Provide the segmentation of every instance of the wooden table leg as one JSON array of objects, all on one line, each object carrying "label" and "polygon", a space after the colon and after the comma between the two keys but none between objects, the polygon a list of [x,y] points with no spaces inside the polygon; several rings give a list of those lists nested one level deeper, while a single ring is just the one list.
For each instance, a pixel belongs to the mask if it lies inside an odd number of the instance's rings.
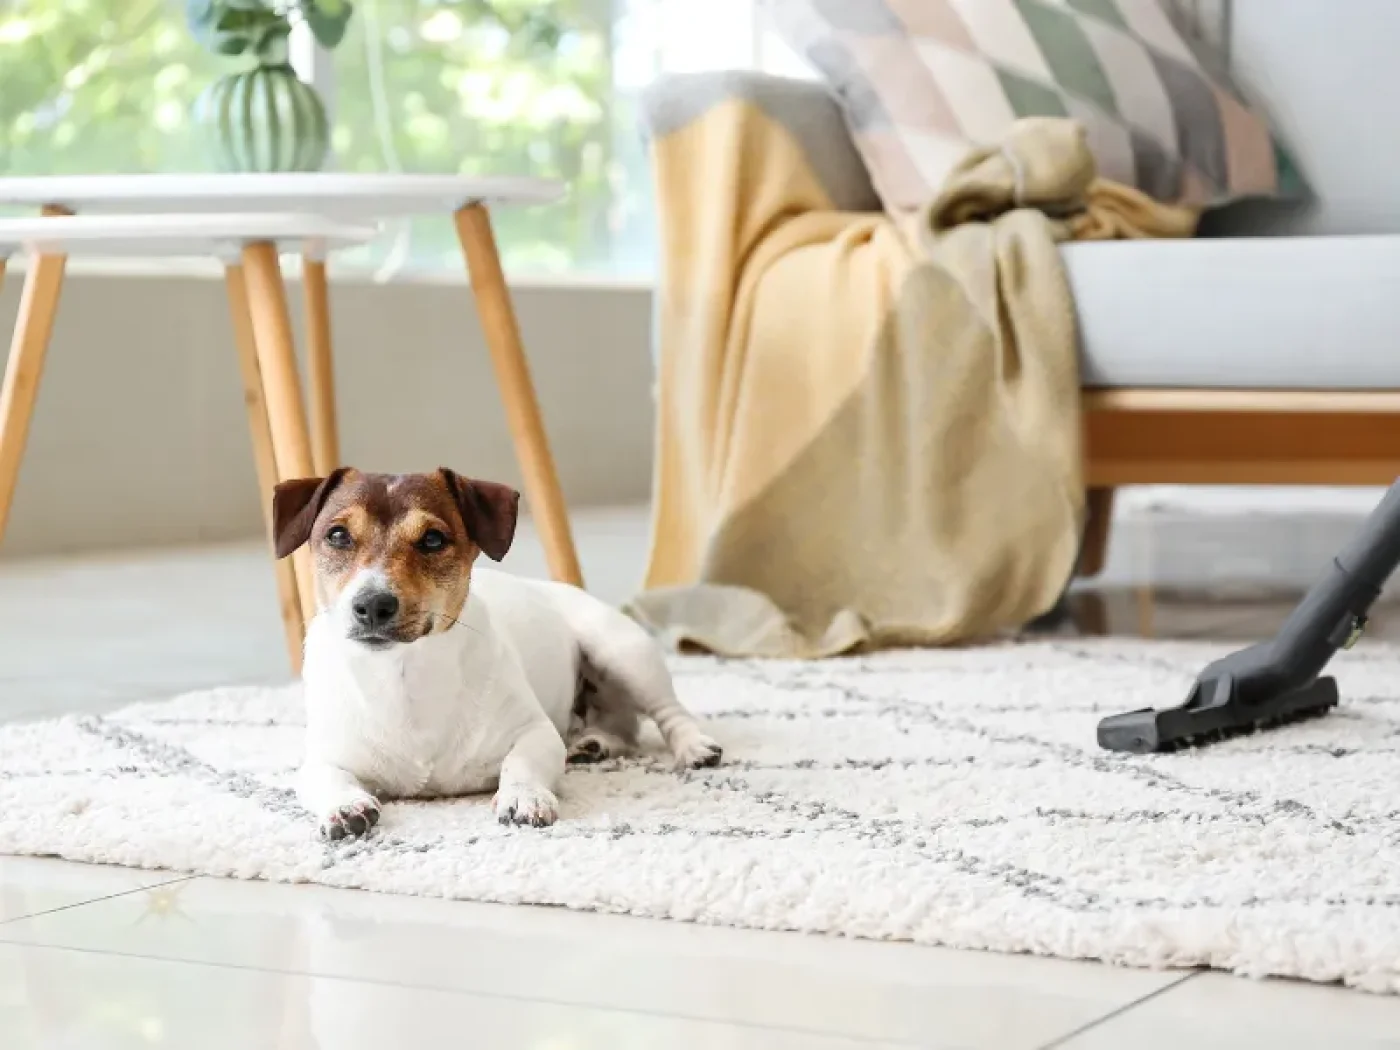
[{"label": "wooden table leg", "polygon": [[455,221],[483,331],[494,368],[515,450],[522,469],[526,496],[542,542],[551,576],[556,580],[584,586],[565,504],[525,355],[506,280],[503,273],[487,209],[478,203],[457,210]]},{"label": "wooden table leg", "polygon": [[[263,388],[278,479],[283,480],[315,476],[300,383],[290,316],[276,246],[269,243],[245,245],[242,255],[250,317]],[[304,547],[294,555],[302,612],[308,622],[318,611],[309,553]]]},{"label": "wooden table leg", "polygon": [[314,469],[318,476],[325,476],[341,465],[338,435],[327,276],[325,260],[303,256],[303,279],[307,344],[309,414]]},{"label": "wooden table leg", "polygon": [[[279,480],[251,317],[245,275],[240,265],[231,265],[226,268],[226,286],[232,326],[242,380],[244,401],[252,443],[258,484],[259,502],[263,512],[267,534],[271,538],[273,489]],[[294,675],[300,675],[305,624],[294,563],[287,558],[274,562],[281,614],[289,659]]]},{"label": "wooden table leg", "polygon": [[0,385],[0,542],[4,536],[19,474],[64,278],[66,255],[45,254],[32,257],[25,281],[3,381]]}]

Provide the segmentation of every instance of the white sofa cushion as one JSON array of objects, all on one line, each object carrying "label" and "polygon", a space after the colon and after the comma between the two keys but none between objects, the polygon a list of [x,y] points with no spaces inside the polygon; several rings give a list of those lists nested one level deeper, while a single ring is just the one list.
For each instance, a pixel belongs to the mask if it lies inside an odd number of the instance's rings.
[{"label": "white sofa cushion", "polygon": [[1236,238],[1067,244],[1063,252],[1079,318],[1084,387],[1194,387],[1276,389],[1400,389],[1400,235]]}]

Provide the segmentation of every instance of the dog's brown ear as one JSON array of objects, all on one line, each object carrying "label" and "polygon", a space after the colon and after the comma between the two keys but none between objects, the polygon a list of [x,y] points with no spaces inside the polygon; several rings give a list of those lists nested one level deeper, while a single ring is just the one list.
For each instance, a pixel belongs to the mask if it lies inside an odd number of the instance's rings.
[{"label": "dog's brown ear", "polygon": [[517,526],[520,495],[516,490],[501,484],[465,478],[443,467],[440,472],[457,505],[469,537],[491,559],[499,562],[509,551]]},{"label": "dog's brown ear", "polygon": [[275,487],[273,509],[273,531],[276,556],[280,559],[290,555],[309,540],[315,521],[330,495],[348,471],[348,468],[339,468],[324,478],[308,478],[285,481]]}]

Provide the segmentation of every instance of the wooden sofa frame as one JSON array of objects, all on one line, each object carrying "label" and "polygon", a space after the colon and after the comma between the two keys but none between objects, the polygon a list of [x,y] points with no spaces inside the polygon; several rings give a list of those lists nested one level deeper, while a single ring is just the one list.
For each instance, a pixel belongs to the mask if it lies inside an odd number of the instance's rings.
[{"label": "wooden sofa frame", "polygon": [[1083,402],[1086,437],[1086,479],[1089,490],[1088,525],[1078,574],[1089,578],[1102,571],[1108,548],[1114,489],[1141,484],[1389,486],[1400,474],[1400,391],[1288,391],[1188,389],[1115,389],[1085,391]]}]

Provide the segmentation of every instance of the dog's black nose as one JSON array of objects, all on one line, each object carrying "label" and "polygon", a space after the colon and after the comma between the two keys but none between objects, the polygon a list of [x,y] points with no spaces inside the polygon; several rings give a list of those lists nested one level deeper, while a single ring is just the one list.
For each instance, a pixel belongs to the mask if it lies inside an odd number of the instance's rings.
[{"label": "dog's black nose", "polygon": [[358,624],[367,629],[373,630],[381,628],[390,623],[398,613],[400,605],[398,598],[393,594],[383,591],[359,595],[352,604],[352,612]]}]

